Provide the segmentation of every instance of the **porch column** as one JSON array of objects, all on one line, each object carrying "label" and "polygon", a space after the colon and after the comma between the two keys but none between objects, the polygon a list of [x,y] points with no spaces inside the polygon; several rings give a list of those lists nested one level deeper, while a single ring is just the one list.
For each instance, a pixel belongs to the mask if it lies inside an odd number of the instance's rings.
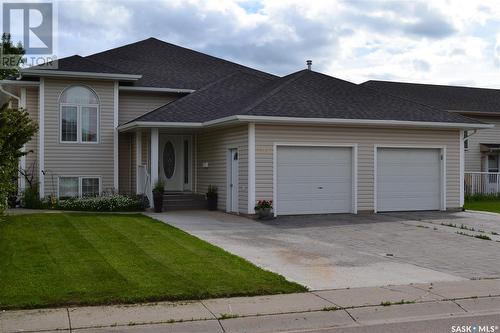
[{"label": "porch column", "polygon": [[159,160],[158,162],[159,140],[159,133],[158,128],[152,128],[151,131],[151,139],[150,150],[151,164],[150,169],[151,167],[151,188],[153,188],[158,180],[158,166]]},{"label": "porch column", "polygon": [[141,167],[142,165],[142,130],[141,132],[140,130],[136,132],[136,158],[135,156],[136,162],[136,194],[140,194],[142,193],[144,188],[144,184],[143,171]]}]

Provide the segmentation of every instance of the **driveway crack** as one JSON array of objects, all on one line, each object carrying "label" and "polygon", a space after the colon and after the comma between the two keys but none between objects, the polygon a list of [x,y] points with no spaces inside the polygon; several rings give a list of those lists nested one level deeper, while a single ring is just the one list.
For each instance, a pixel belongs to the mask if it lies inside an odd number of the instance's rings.
[{"label": "driveway crack", "polygon": [[69,308],[66,308],[68,320],[69,326],[69,332],[72,333],[72,328],[71,319],[69,311]]},{"label": "driveway crack", "polygon": [[212,315],[217,321],[223,333],[224,331],[225,333],[225,330],[220,320],[206,305],[203,301],[200,301],[200,302]]}]

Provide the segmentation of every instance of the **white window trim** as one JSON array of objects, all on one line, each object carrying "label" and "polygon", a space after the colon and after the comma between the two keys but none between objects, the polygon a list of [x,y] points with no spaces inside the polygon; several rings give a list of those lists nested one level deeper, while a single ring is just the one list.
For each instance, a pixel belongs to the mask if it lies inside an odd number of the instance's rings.
[{"label": "white window trim", "polygon": [[279,215],[278,209],[277,186],[277,170],[278,172],[277,163],[277,151],[279,146],[290,146],[309,147],[350,148],[352,149],[352,198],[351,200],[352,204],[352,208],[351,212],[354,214],[358,213],[358,143],[350,144],[340,144],[318,143],[276,143],[276,141],[273,145],[273,209],[275,217]]},{"label": "white window trim", "polygon": [[[59,103],[59,142],[62,144],[100,144],[100,111],[99,104],[85,104],[63,103]],[[66,141],[62,139],[62,108],[66,106],[67,107],[77,107],[77,141]],[[96,141],[83,141],[82,138],[81,128],[82,122],[81,118],[82,114],[82,108],[86,108],[84,107],[96,108],[97,112],[97,137]]]},{"label": "white window trim", "polygon": [[375,144],[373,153],[375,154],[373,159],[374,163],[373,168],[374,171],[373,176],[373,209],[374,213],[377,213],[377,165],[378,163],[377,158],[378,152],[378,148],[391,148],[424,149],[439,149],[442,157],[440,165],[440,173],[441,181],[440,188],[441,194],[440,211],[446,211],[447,189],[447,177],[446,146],[434,145],[383,145]]},{"label": "white window trim", "polygon": [[63,178],[78,178],[78,197],[81,198],[82,196],[82,180],[88,178],[95,179],[95,178],[99,179],[99,195],[103,194],[102,193],[102,177],[100,176],[96,176],[88,175],[84,176],[66,175],[62,175],[57,178],[57,197],[59,200],[60,196],[60,192],[59,194],[60,186],[60,179]]}]

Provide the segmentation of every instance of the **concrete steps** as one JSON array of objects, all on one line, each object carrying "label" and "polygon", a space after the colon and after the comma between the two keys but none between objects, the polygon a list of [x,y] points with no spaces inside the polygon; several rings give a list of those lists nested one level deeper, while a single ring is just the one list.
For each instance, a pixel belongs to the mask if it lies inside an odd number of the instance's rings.
[{"label": "concrete steps", "polygon": [[207,209],[207,203],[205,195],[188,192],[165,192],[163,199],[163,211],[182,210],[203,209]]}]

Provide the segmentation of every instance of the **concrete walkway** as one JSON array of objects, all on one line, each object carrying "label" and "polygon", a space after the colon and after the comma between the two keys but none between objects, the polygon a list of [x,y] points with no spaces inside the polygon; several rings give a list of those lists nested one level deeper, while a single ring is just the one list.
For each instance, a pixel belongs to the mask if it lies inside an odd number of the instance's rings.
[{"label": "concrete walkway", "polygon": [[500,280],[468,280],[470,281],[444,282],[432,284],[423,284],[314,291],[306,293],[266,296],[229,298],[187,302],[165,302],[145,304],[14,311],[5,311],[0,313],[0,332],[37,332],[46,331],[71,332],[204,332],[268,332],[310,330],[340,327],[363,327],[376,324],[399,323],[407,321],[430,320],[442,318],[492,315],[499,320],[490,324],[500,326]]}]

